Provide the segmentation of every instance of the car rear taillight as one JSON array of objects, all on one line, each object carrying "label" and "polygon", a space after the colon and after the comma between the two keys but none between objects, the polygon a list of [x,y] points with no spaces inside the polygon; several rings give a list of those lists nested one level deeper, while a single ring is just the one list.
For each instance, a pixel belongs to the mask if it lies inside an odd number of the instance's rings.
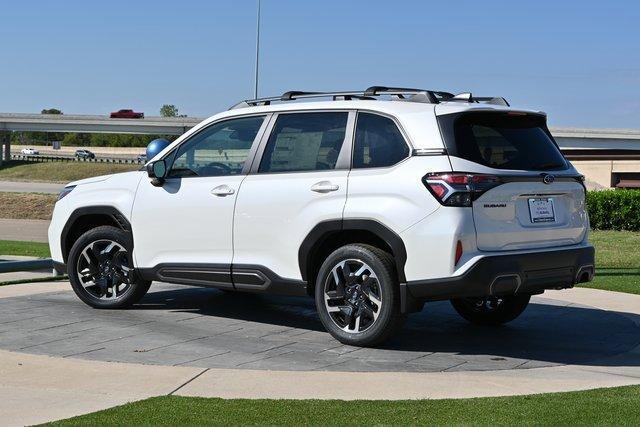
[{"label": "car rear taillight", "polygon": [[457,173],[430,173],[423,178],[423,183],[440,203],[446,206],[470,207],[473,201],[477,199],[480,195],[492,188],[496,187],[502,183],[501,179],[498,176],[479,174]]}]

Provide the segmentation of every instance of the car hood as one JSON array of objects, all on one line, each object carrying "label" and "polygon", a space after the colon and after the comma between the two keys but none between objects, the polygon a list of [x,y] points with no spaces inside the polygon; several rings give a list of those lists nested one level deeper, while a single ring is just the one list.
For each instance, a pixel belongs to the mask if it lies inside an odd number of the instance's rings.
[{"label": "car hood", "polygon": [[88,178],[71,182],[66,185],[67,186],[75,186],[94,183],[104,181],[112,177],[113,177],[114,174],[108,174],[110,175],[105,175]]}]

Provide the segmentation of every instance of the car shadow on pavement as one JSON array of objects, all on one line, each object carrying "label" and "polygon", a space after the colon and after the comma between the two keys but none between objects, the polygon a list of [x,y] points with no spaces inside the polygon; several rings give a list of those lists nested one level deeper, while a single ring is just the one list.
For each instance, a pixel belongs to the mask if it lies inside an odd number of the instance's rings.
[{"label": "car shadow on pavement", "polygon": [[[427,303],[422,312],[410,314],[403,330],[376,351],[385,351],[445,354],[460,356],[488,355],[494,360],[509,358],[527,360],[530,367],[537,361],[547,364],[589,364],[619,366],[640,366],[640,356],[624,355],[640,344],[640,316],[588,307],[567,304],[541,296],[533,300],[523,315],[509,324],[497,327],[483,327],[471,324],[459,317],[448,302]],[[283,297],[226,292],[210,289],[188,287],[150,292],[134,310],[161,310],[196,313],[200,315],[234,319],[312,331],[324,331],[316,312],[312,298]]]}]

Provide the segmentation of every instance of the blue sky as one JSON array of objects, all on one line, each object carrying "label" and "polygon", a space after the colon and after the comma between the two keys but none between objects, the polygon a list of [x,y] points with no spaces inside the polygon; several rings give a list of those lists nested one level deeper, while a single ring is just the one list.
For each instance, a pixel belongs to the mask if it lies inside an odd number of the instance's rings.
[{"label": "blue sky", "polygon": [[[467,1],[263,0],[260,96],[279,94],[287,90],[354,90],[374,84],[395,85],[504,96],[513,104],[548,111],[550,125],[587,127],[640,128],[640,3],[632,1]],[[253,95],[256,0],[176,1],[60,1],[0,0],[0,112],[36,112],[45,107],[57,107],[68,113],[104,113],[128,106],[155,116],[163,103],[174,103],[184,114],[205,117]]]}]

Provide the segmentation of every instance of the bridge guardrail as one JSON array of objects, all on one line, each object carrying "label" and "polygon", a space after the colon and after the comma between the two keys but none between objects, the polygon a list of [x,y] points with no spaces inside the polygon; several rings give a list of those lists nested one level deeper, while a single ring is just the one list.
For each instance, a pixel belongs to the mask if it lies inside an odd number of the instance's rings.
[{"label": "bridge guardrail", "polygon": [[130,164],[143,164],[146,162],[128,158],[99,158],[89,159],[77,158],[73,156],[62,156],[40,155],[11,154],[11,159],[15,160],[31,162],[78,162],[101,163]]}]

